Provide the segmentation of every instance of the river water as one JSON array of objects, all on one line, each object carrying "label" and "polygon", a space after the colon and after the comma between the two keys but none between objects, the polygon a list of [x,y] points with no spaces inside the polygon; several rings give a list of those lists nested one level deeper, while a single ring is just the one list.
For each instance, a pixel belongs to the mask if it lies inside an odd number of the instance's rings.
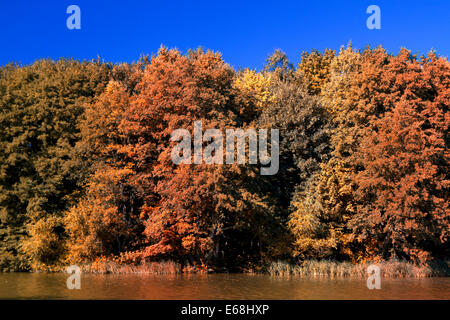
[{"label": "river water", "polygon": [[365,279],[339,278],[313,278],[275,277],[267,275],[230,274],[154,275],[134,274],[130,275],[98,274],[81,274],[81,288],[71,290],[67,288],[66,282],[69,275],[65,274],[27,273],[0,273],[0,299],[157,299],[162,300],[183,299],[450,299],[450,278],[400,279],[381,279],[381,289],[368,290]]}]

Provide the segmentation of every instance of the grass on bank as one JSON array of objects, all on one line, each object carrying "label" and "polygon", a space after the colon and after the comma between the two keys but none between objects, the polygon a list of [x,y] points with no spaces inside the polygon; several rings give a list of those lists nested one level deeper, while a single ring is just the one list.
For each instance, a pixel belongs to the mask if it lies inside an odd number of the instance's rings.
[{"label": "grass on bank", "polygon": [[85,273],[114,274],[179,274],[202,273],[207,273],[213,271],[204,265],[197,265],[187,264],[183,265],[179,263],[172,261],[147,262],[138,265],[118,263],[118,262],[106,260],[102,259],[103,260],[98,260],[92,263],[84,264],[80,265],[81,271]]},{"label": "grass on bank", "polygon": [[[368,277],[367,269],[369,265],[374,264],[379,266],[381,271],[381,276],[385,278],[414,278],[437,277],[446,277],[450,276],[450,260],[445,260],[435,261],[429,264],[420,266],[407,261],[386,261],[361,263],[357,264],[350,262],[341,262],[326,260],[306,260],[296,264],[283,261],[272,262],[265,268],[260,267],[248,269],[241,272],[246,273],[258,274],[265,273],[272,276],[289,277]],[[204,265],[200,265],[182,264],[172,261],[147,262],[137,265],[120,263],[115,261],[104,259],[100,259],[90,263],[78,264],[83,273],[112,274],[177,274],[208,273],[214,271]],[[60,266],[58,267],[43,266],[35,268],[35,272],[64,272],[66,267]]]},{"label": "grass on bank", "polygon": [[85,264],[80,266],[83,273],[96,273],[105,274],[109,273],[118,274],[131,274],[135,273],[140,274],[140,273],[149,274],[178,274],[183,272],[182,268],[180,264],[172,261],[154,262],[150,262],[143,264],[138,265],[126,264],[120,264],[116,262],[112,261],[97,261],[89,264]]},{"label": "grass on bank", "polygon": [[[292,264],[287,262],[279,261],[271,263],[263,273],[267,273],[273,276],[318,277],[367,277],[367,267],[372,264],[378,265],[381,270],[381,276],[385,278],[419,278],[441,276],[450,276],[450,260],[442,261],[437,261],[427,265],[419,266],[410,262],[400,261],[387,261],[372,263],[364,263],[356,264],[349,262],[340,262],[325,260],[320,261],[314,260],[307,260],[297,264]],[[81,266],[82,272],[93,273],[103,273],[126,274],[138,273],[149,274],[175,274],[198,273],[206,273],[212,271],[205,266],[182,265],[173,261],[149,262],[139,265],[126,265],[115,262],[107,261],[100,261]]]},{"label": "grass on bank", "polygon": [[307,260],[299,264],[293,264],[281,261],[271,263],[266,271],[271,275],[276,276],[320,277],[367,277],[367,267],[372,264],[379,265],[381,272],[381,276],[385,278],[420,278],[438,276],[450,276],[450,260],[433,262],[428,265],[419,266],[410,262],[400,261],[387,261],[372,263],[364,263],[356,264],[349,262],[344,262]]}]

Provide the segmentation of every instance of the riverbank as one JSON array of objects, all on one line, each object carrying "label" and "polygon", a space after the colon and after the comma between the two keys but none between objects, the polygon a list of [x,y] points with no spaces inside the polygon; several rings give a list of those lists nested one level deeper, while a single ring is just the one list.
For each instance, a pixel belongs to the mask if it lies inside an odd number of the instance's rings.
[{"label": "riverbank", "polygon": [[315,277],[367,277],[367,270],[368,266],[374,264],[380,267],[381,275],[384,278],[415,278],[438,277],[450,277],[450,260],[442,261],[438,261],[425,265],[417,265],[410,262],[400,261],[384,261],[380,262],[355,264],[350,262],[323,261],[307,260],[298,265],[280,261],[271,263],[267,270],[270,275],[277,276]]},{"label": "riverbank", "polygon": [[[357,264],[350,262],[341,262],[325,260],[321,261],[313,260],[306,260],[300,263],[296,264],[283,261],[272,262],[267,266],[263,267],[244,269],[240,273],[246,274],[266,274],[278,277],[303,277],[307,278],[322,277],[353,277],[362,278],[367,277],[367,269],[369,265],[374,264],[380,267],[382,278],[416,278],[439,277],[450,277],[450,260],[442,260],[433,262],[426,265],[417,265],[410,262],[400,261],[385,261],[370,263],[361,263]],[[91,263],[79,264],[82,273],[103,274],[153,274],[157,275],[176,274],[209,273],[228,273],[225,271],[219,272],[204,265],[198,266],[189,264],[185,265],[172,261],[148,262],[139,265],[125,264],[121,264],[114,261],[101,260]],[[65,272],[65,267],[34,271],[37,272]]]}]

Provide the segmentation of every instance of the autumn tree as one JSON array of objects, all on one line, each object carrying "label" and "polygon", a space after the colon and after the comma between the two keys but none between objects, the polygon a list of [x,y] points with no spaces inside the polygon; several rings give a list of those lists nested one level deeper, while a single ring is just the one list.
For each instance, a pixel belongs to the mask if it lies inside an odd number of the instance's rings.
[{"label": "autumn tree", "polygon": [[299,230],[301,222],[294,216],[300,213],[296,207],[297,203],[306,196],[308,192],[307,187],[318,173],[323,162],[327,161],[330,153],[329,143],[331,128],[328,113],[322,105],[319,97],[310,95],[304,86],[295,81],[279,81],[273,83],[272,88],[275,101],[265,109],[260,118],[260,125],[279,128],[281,137],[280,146],[280,169],[278,174],[270,179],[274,189],[278,190],[276,202],[280,204],[279,211],[284,213],[283,224],[289,228],[294,238],[294,247],[297,246],[300,235]]},{"label": "autumn tree", "polygon": [[0,99],[0,209],[1,213],[0,250],[2,268],[25,269],[29,267],[29,262],[48,263],[58,260],[59,246],[63,243],[64,231],[61,219],[63,213],[71,203],[72,196],[79,188],[76,170],[77,160],[73,152],[75,143],[80,139],[76,121],[82,113],[86,104],[102,91],[109,77],[109,66],[96,61],[92,62],[79,62],[71,60],[62,60],[56,61],[42,60],[28,66],[9,66],[3,68],[0,87],[2,92]]},{"label": "autumn tree", "polygon": [[122,253],[133,249],[140,237],[142,231],[139,224],[139,212],[135,209],[139,207],[139,199],[135,198],[133,189],[128,182],[132,177],[133,172],[129,169],[121,169],[107,166],[98,168],[90,178],[85,194],[76,205],[69,210],[64,218],[64,223],[68,237],[67,250],[67,263],[90,262],[101,256],[111,257],[118,256]]},{"label": "autumn tree", "polygon": [[[104,256],[126,264],[165,259],[208,265],[219,270],[237,270],[280,259],[350,259],[356,262],[397,258],[422,263],[449,256],[449,145],[450,63],[433,52],[420,58],[404,48],[394,56],[380,47],[355,50],[350,44],[337,54],[332,50],[304,52],[296,69],[280,49],[270,55],[262,71],[244,70],[237,73],[223,61],[219,53],[192,49],[186,54],[164,48],[151,58],[144,56],[136,63],[114,65],[100,61],[80,62],[64,59],[58,61],[42,60],[27,66],[10,64],[0,68],[0,270],[47,269],[65,263],[90,262]],[[226,129],[276,129],[280,131],[278,173],[271,176],[260,175],[259,164],[226,163],[219,146],[225,149]],[[191,161],[173,163],[174,150],[178,150]],[[173,135],[176,129],[186,129],[177,141]],[[219,130],[209,137],[204,137],[207,128]],[[188,146],[180,150],[180,139]]]},{"label": "autumn tree", "polygon": [[434,256],[444,256],[448,247],[450,212],[448,200],[449,192],[449,169],[448,138],[449,120],[448,107],[450,99],[450,65],[446,59],[438,57],[432,52],[420,61],[406,50],[402,50],[398,56],[393,58],[391,72],[387,76],[391,81],[391,86],[398,89],[391,93],[393,97],[384,97],[385,103],[394,103],[394,107],[374,122],[373,126],[363,140],[359,152],[364,169],[355,176],[355,181],[358,186],[358,202],[357,213],[352,222],[355,234],[363,239],[372,238],[378,239],[380,244],[376,253],[385,259],[392,258],[411,259],[417,262],[426,262]]},{"label": "autumn tree", "polygon": [[301,60],[296,71],[296,75],[300,80],[307,88],[309,94],[314,95],[318,95],[321,91],[324,84],[328,82],[330,77],[330,66],[333,59],[335,55],[335,51],[330,49],[326,49],[323,54],[319,50],[314,50],[310,52],[303,52],[301,56]]},{"label": "autumn tree", "polygon": [[[330,73],[329,80],[325,82],[321,90],[321,103],[328,112],[332,129],[330,136],[330,143],[331,153],[329,159],[321,164],[320,173],[309,182],[308,191],[304,198],[298,196],[294,203],[295,208],[291,222],[291,227],[299,234],[297,250],[298,255],[313,254],[309,257],[350,257],[354,258],[357,254],[353,251],[362,251],[366,249],[364,245],[358,246],[353,238],[347,223],[355,212],[354,190],[355,186],[352,177],[358,170],[356,152],[367,126],[371,126],[371,118],[383,113],[384,105],[379,101],[380,93],[387,89],[384,85],[380,86],[379,82],[384,71],[384,67],[389,58],[383,49],[368,50],[361,54],[350,47],[340,49],[340,53],[333,60],[329,66]],[[321,254],[314,254],[314,248],[325,245]],[[301,226],[292,225],[296,221],[308,224]],[[315,230],[309,236],[304,230]]]},{"label": "autumn tree", "polygon": [[244,123],[249,123],[256,120],[264,109],[272,102],[274,98],[270,91],[271,77],[271,73],[264,73],[246,69],[238,74],[235,78],[234,83],[234,87],[237,91],[236,98],[241,101],[236,102],[240,105],[239,111],[239,115]]},{"label": "autumn tree", "polygon": [[266,64],[264,65],[263,72],[268,73],[275,79],[284,80],[291,80],[295,77],[294,72],[295,74],[295,69],[293,64],[289,60],[286,54],[282,50],[276,49],[273,54],[269,55],[266,60]]},{"label": "autumn tree", "polygon": [[[335,59],[331,65],[331,74],[329,82],[324,86],[322,93],[322,101],[331,114],[332,124],[335,128],[331,137],[331,145],[333,149],[330,160],[322,166],[321,173],[318,177],[316,191],[313,199],[317,199],[318,203],[316,208],[321,208],[321,214],[326,214],[324,219],[330,227],[337,222],[337,227],[332,228],[339,230],[337,248],[341,255],[349,257],[355,260],[370,259],[376,256],[380,246],[380,238],[372,237],[362,237],[360,233],[354,231],[354,222],[358,223],[358,215],[354,217],[359,211],[357,196],[355,192],[359,187],[361,180],[355,179],[359,172],[365,168],[364,159],[365,149],[361,149],[361,143],[370,133],[378,130],[376,124],[379,119],[384,118],[387,112],[391,112],[400,101],[409,95],[408,87],[419,81],[419,72],[420,68],[415,61],[415,57],[406,50],[401,50],[397,56],[388,55],[382,48],[366,49],[361,55],[349,48],[342,51]],[[423,92],[422,88],[416,92]]]},{"label": "autumn tree", "polygon": [[192,133],[194,121],[201,121],[203,128],[215,128],[224,132],[225,128],[235,127],[239,110],[235,102],[234,71],[223,62],[219,54],[197,50],[184,55],[177,51],[161,48],[157,56],[153,57],[138,86],[139,92],[126,113],[122,125],[130,140],[129,149],[136,164],[136,179],[147,185],[142,214],[145,218],[145,233],[148,243],[140,252],[142,259],[172,258],[178,260],[204,261],[217,259],[220,253],[227,251],[228,242],[226,232],[238,228],[237,213],[248,212],[252,199],[245,188],[239,186],[235,177],[243,170],[236,166],[227,166],[219,164],[174,164],[170,156],[176,142],[171,141],[171,134],[176,129],[186,129]]},{"label": "autumn tree", "polygon": [[[301,257],[300,251],[304,249],[302,239],[315,236],[305,229],[306,217],[306,212],[299,210],[299,206],[306,209],[306,205],[302,206],[301,203],[307,201],[309,206],[311,199],[307,199],[313,188],[314,180],[321,169],[321,165],[329,159],[331,126],[329,112],[324,106],[318,94],[320,92],[319,87],[324,85],[328,80],[328,69],[335,52],[327,50],[324,56],[315,50],[310,54],[304,53],[302,61],[297,70],[293,69],[292,65],[281,52],[277,52],[268,59],[268,64],[265,69],[271,76],[271,92],[273,100],[260,116],[259,125],[280,128],[280,169],[278,175],[269,178],[277,196],[275,201],[278,205],[278,209],[284,225],[292,236],[293,252],[296,257]],[[323,241],[313,248],[317,257],[318,247],[324,247],[320,250],[326,250]]]},{"label": "autumn tree", "polygon": [[[91,261],[100,256],[117,256],[124,252],[134,250],[137,243],[141,237],[143,228],[140,219],[140,207],[142,203],[137,187],[133,184],[134,170],[134,165],[126,147],[128,137],[120,128],[123,116],[129,107],[130,97],[134,92],[137,80],[133,83],[133,77],[139,78],[142,72],[141,65],[123,65],[115,66],[112,72],[114,77],[123,81],[111,80],[106,89],[93,103],[87,106],[82,120],[80,124],[82,138],[77,145],[77,153],[83,160],[85,171],[88,176],[85,183],[85,191],[78,203],[70,209],[64,219],[68,237],[68,258],[69,262]],[[121,77],[122,73],[126,73],[126,77]]]}]

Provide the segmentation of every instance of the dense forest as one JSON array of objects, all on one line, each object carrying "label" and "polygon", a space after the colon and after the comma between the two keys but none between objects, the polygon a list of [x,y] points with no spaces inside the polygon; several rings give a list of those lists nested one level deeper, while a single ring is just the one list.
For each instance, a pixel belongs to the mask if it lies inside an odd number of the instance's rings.
[{"label": "dense forest", "polygon": [[[450,61],[432,51],[425,56],[418,56],[405,49],[394,55],[380,47],[357,50],[350,45],[337,51],[332,50],[304,52],[298,65],[294,66],[280,49],[269,56],[263,71],[235,70],[223,61],[219,53],[197,49],[184,54],[163,47],[152,57],[147,56],[132,64],[113,64],[102,61],[42,60],[26,66],[11,64],[0,67],[0,271],[46,270],[58,266],[107,260],[129,265],[168,260],[176,262],[203,265],[220,270],[236,270],[279,260],[298,262],[310,259],[359,262],[396,259],[421,264],[449,256],[450,208],[449,132],[450,118]],[[192,129],[194,121],[202,120],[203,128],[278,128],[280,133],[279,173],[269,176],[259,175],[259,167],[249,164],[174,164],[170,157],[173,144],[170,133],[179,128]]]}]

